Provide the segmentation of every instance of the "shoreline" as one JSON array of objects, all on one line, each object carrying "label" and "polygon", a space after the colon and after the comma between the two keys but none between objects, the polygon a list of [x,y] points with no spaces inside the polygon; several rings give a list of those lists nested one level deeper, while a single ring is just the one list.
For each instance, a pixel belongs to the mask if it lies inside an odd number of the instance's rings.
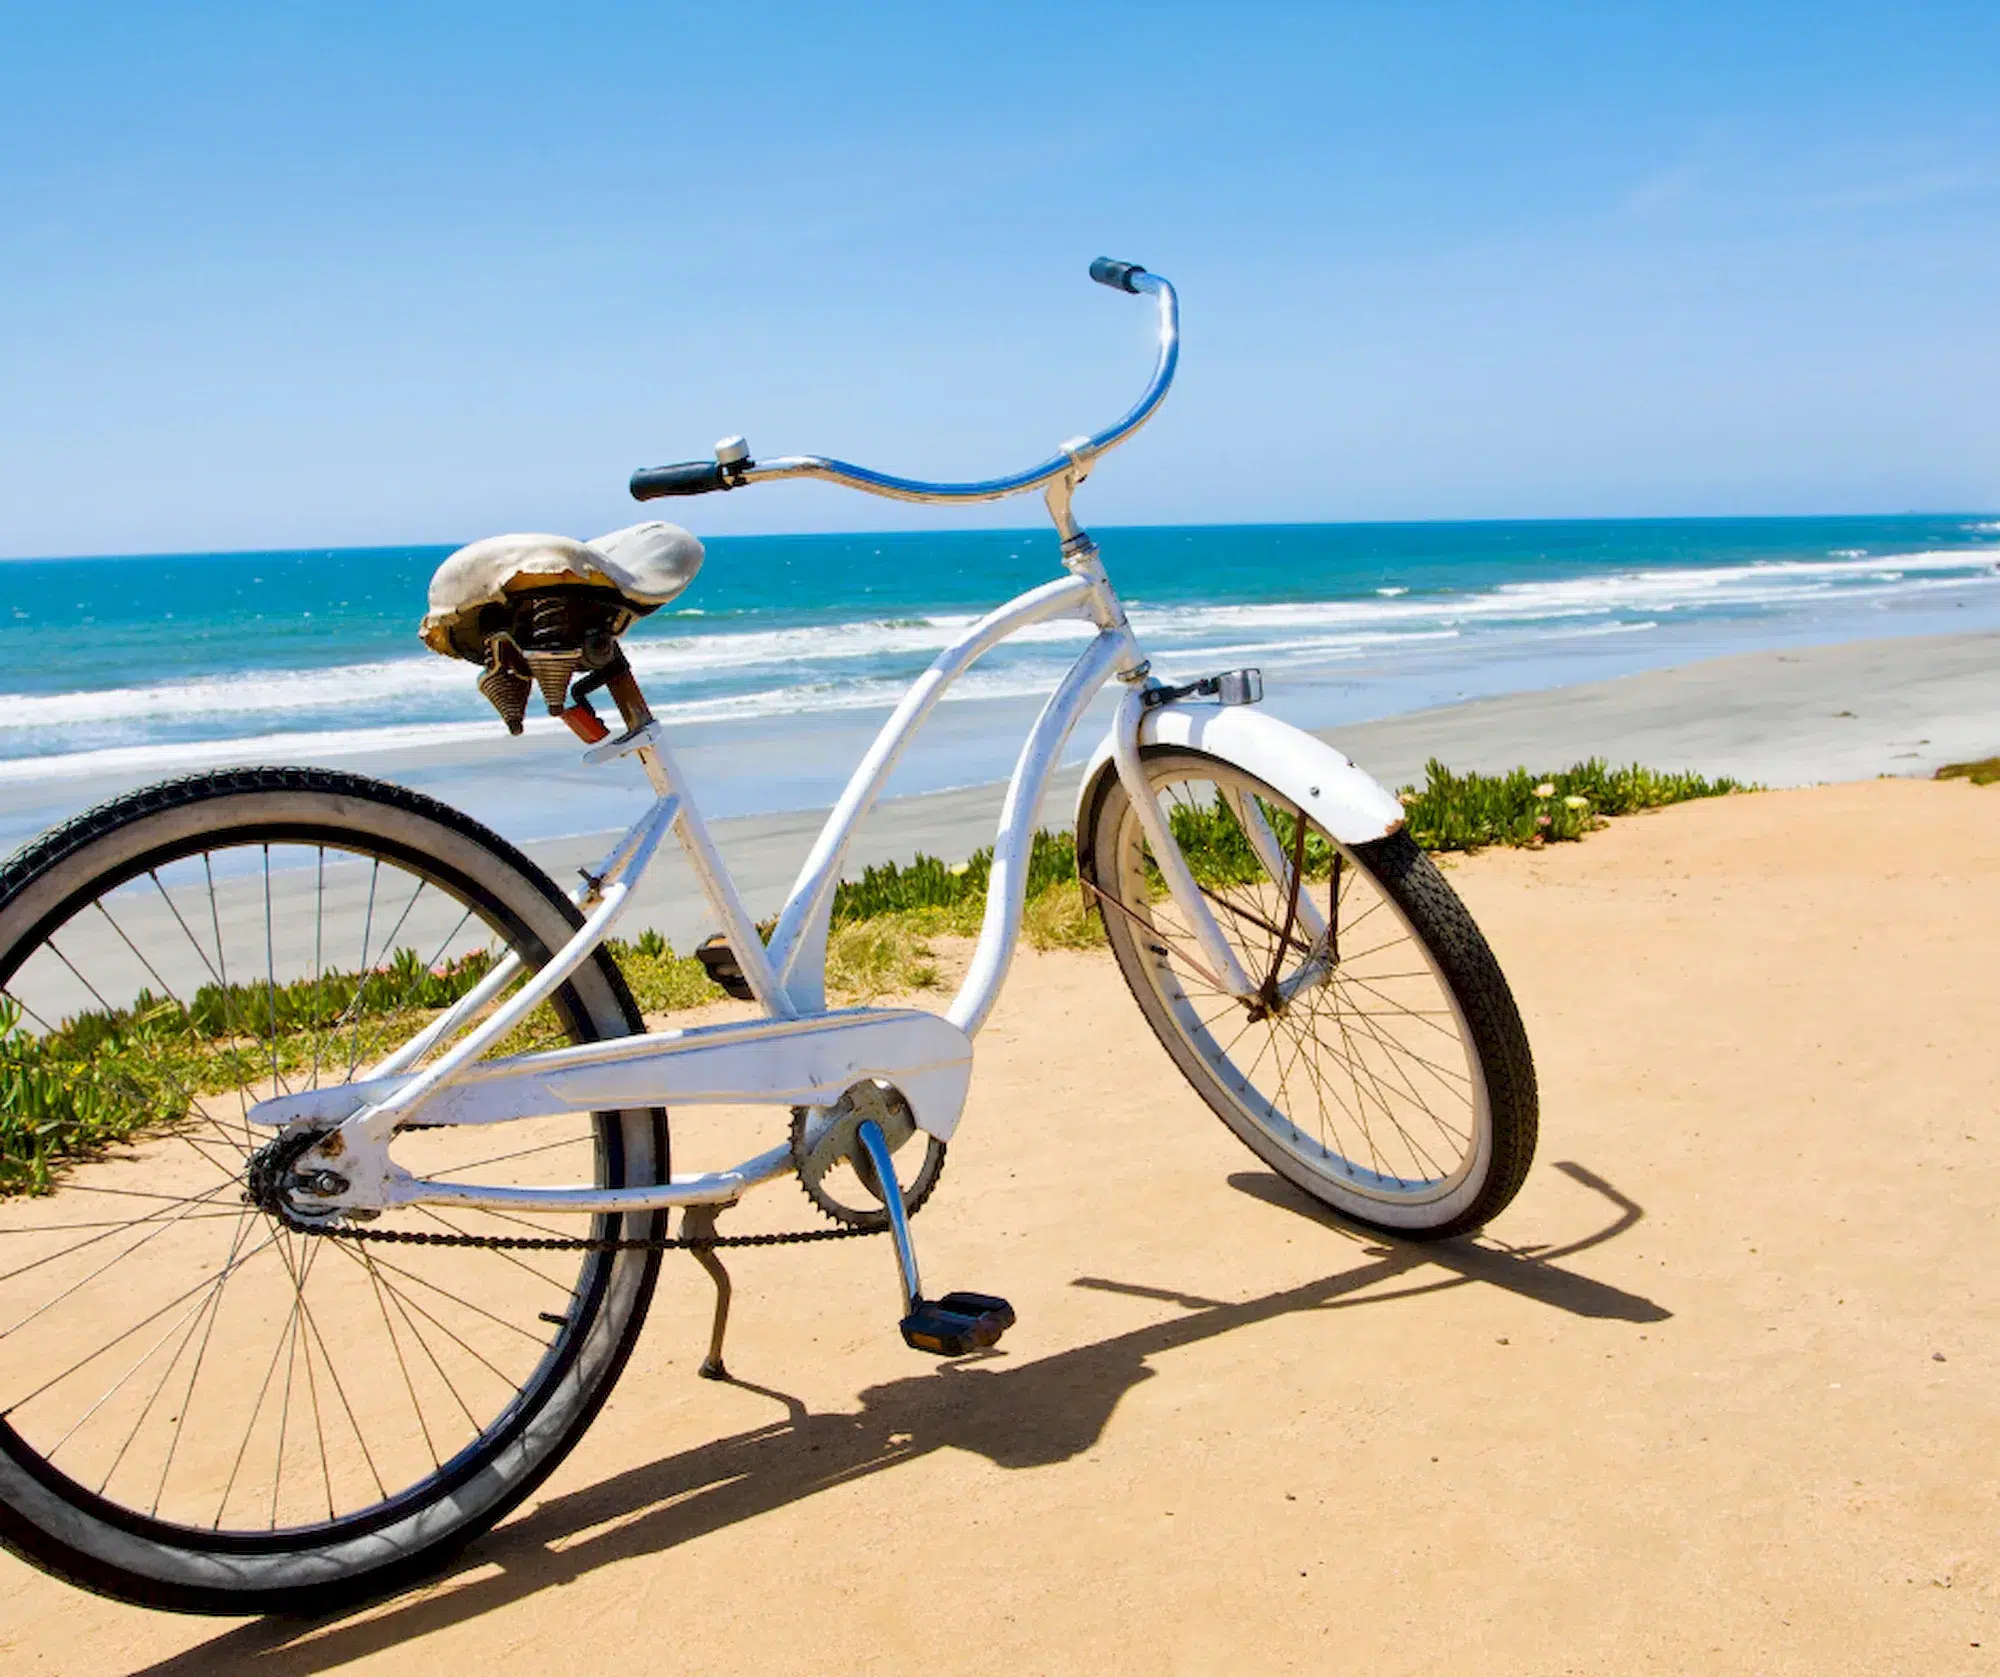
[{"label": "shoreline", "polygon": [[[1434,755],[1455,771],[1555,770],[1589,758],[1733,777],[1774,789],[1893,776],[1927,776],[1944,764],[2000,751],[2000,632],[1866,641],[1741,653],[1602,681],[1481,699],[1315,731],[1390,788],[1423,781],[1425,761]],[[993,841],[1006,782],[883,799],[853,837],[846,872],[924,852],[955,862]],[[826,814],[812,810],[718,819],[710,825],[753,915],[775,913]],[[680,852],[664,848],[633,904],[633,925],[654,925],[680,949],[714,928]],[[527,843],[521,847],[559,880],[598,860],[617,835],[600,832]],[[1082,767],[1072,762],[1053,775],[1038,824],[1068,829]]]},{"label": "shoreline", "polygon": [[[1946,762],[1984,757],[2000,749],[2000,631],[1770,648],[1568,686],[1521,691],[1314,730],[1391,789],[1422,781],[1426,759],[1435,756],[1455,771],[1557,770],[1593,756],[1780,787],[1930,773]],[[462,750],[342,754],[334,762],[436,796],[505,831],[508,824],[492,806],[496,765],[510,761],[516,772],[497,782],[503,797],[530,783],[547,806],[629,821],[650,802],[643,780],[585,768],[569,738],[513,740],[496,732]],[[808,721],[791,747],[810,768],[795,790],[818,797],[817,807],[757,814],[711,815],[709,824],[753,917],[775,914],[859,753],[847,732]],[[989,779],[947,790],[893,795],[880,801],[853,837],[845,872],[926,852],[956,862],[993,841],[1006,782]],[[627,936],[650,926],[683,951],[716,928],[682,853],[665,846],[628,910]],[[0,836],[20,841],[129,785],[59,780],[0,786]],[[1008,727],[1023,734],[1034,708],[941,706],[915,748],[946,764]],[[675,753],[706,809],[768,770],[738,743],[697,735]],[[561,883],[602,859],[620,830],[603,821],[566,836],[516,839],[521,849]],[[1068,762],[1053,775],[1037,824],[1067,829],[1084,760],[1109,717],[1102,698],[1079,725]]]}]

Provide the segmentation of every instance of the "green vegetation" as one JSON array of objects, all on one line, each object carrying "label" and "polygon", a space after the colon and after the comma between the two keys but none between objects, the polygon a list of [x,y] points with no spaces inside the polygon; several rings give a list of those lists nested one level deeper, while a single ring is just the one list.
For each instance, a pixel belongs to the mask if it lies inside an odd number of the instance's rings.
[{"label": "green vegetation", "polygon": [[1537,777],[1520,768],[1507,775],[1454,774],[1434,758],[1426,765],[1426,786],[1402,792],[1408,827],[1419,846],[1431,851],[1469,851],[1496,845],[1526,846],[1573,840],[1604,824],[1604,818],[1752,789],[1726,776],[1711,780],[1693,773],[1663,773],[1634,765],[1616,769],[1595,758],[1564,771]]},{"label": "green vegetation", "polygon": [[[417,1030],[427,1017],[472,990],[491,964],[483,953],[431,969],[407,948],[369,973],[330,972],[285,986],[205,984],[186,1005],[143,989],[128,1008],[83,1011],[38,1034],[15,1003],[0,996],[0,1192],[44,1189],[55,1161],[86,1155],[184,1114],[193,1093],[236,1088],[276,1076],[309,1075],[316,1066],[343,1076]],[[554,1034],[551,1016],[522,1026],[522,1046]]]},{"label": "green vegetation", "polygon": [[700,962],[691,955],[677,955],[661,934],[649,928],[630,942],[614,938],[607,939],[605,946],[623,973],[643,1014],[654,1014],[700,1007],[721,999],[724,993],[711,982]]},{"label": "green vegetation", "polygon": [[1978,787],[2000,781],[2000,757],[1992,757],[1982,760],[1946,765],[1937,770],[1935,778],[1939,780],[1963,779]]},{"label": "green vegetation", "polygon": [[[484,952],[432,968],[404,948],[371,972],[333,972],[278,987],[252,982],[202,986],[186,1004],[142,991],[128,1007],[81,1012],[48,1030],[0,996],[0,1193],[45,1190],[63,1160],[91,1156],[142,1131],[183,1121],[193,1092],[225,1090],[363,1067],[477,985],[491,967]],[[1408,828],[1423,849],[1449,851],[1576,840],[1612,816],[1746,789],[1734,781],[1585,762],[1557,774],[1456,775],[1433,759],[1423,788],[1402,791]],[[828,992],[848,1002],[936,987],[942,981],[935,939],[977,935],[994,858],[990,846],[957,865],[929,856],[873,867],[836,888],[827,956]],[[1079,883],[1072,836],[1041,831],[1035,835],[1028,868],[1024,934],[1035,948],[1087,948],[1102,941],[1101,921]],[[699,1008],[723,997],[699,962],[650,929],[606,944],[647,1015]],[[1214,805],[1171,809],[1171,826],[1198,880],[1217,886],[1254,880],[1263,872],[1234,814]],[[495,1050],[517,1053],[562,1041],[558,1021],[545,1005]],[[1939,770],[1940,778],[2000,781],[2000,758]],[[1316,832],[1307,834],[1306,872],[1324,878],[1334,851]],[[1288,851],[1295,831],[1290,815],[1273,811],[1272,828]]]},{"label": "green vegetation", "polygon": [[99,1015],[85,1015],[74,1024],[96,1039],[97,1051],[78,1051],[69,1025],[39,1040],[23,1029],[16,1005],[0,999],[0,1192],[43,1191],[48,1187],[53,1165],[66,1158],[91,1155],[158,1120],[169,1120],[178,1113],[171,1069],[162,1076],[161,1056],[152,1040],[156,1028],[150,1018],[135,1019],[128,1030],[100,1029]]},{"label": "green vegetation", "polygon": [[[969,860],[953,865],[920,853],[908,864],[887,864],[867,868],[858,880],[843,881],[836,888],[831,919],[835,926],[915,909],[957,909],[968,903],[983,904],[991,873],[993,847],[980,848]],[[1073,837],[1043,830],[1034,835],[1027,872],[1027,896],[1032,899],[1053,886],[1073,883],[1078,879]],[[976,914],[965,924],[968,931],[977,932],[978,918]]]}]

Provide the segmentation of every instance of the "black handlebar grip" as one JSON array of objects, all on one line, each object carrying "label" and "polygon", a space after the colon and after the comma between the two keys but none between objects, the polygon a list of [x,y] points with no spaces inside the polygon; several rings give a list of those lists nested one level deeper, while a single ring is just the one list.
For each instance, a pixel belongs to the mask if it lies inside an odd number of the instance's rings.
[{"label": "black handlebar grip", "polygon": [[1142,265],[1101,257],[1090,263],[1089,275],[1096,283],[1137,295],[1140,289],[1134,280],[1147,272]]},{"label": "black handlebar grip", "polygon": [[731,487],[722,465],[714,460],[640,469],[633,474],[630,483],[630,493],[635,500],[644,501],[665,497],[698,495]]}]

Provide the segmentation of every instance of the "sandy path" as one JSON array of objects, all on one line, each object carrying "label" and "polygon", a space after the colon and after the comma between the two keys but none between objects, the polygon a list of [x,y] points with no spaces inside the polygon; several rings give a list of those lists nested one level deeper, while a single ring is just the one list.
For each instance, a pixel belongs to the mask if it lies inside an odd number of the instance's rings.
[{"label": "sandy path", "polygon": [[586,1671],[623,1659],[699,1671],[1961,1671],[2000,1661],[1996,1214],[2000,1036],[1991,1025],[2000,870],[2000,791],[1887,780],[1678,808],[1549,853],[1486,855],[1452,869],[1516,983],[1544,1079],[1543,1150],[1526,1192],[1486,1239],[1435,1250],[1380,1243],[1333,1226],[1262,1170],[1182,1088],[1101,956],[1026,956],[985,1039],[967,1127],[919,1236],[932,1283],[1003,1291],[1022,1314],[1000,1357],[952,1369],[921,1360],[895,1339],[888,1254],[874,1245],[739,1257],[732,1387],[696,1382],[706,1284],[684,1259],[667,1268],[650,1330],[603,1419],[539,1498],[431,1589],[331,1625],[227,1624],[154,1615],[86,1597],[3,1559],[5,1667],[20,1672]]}]

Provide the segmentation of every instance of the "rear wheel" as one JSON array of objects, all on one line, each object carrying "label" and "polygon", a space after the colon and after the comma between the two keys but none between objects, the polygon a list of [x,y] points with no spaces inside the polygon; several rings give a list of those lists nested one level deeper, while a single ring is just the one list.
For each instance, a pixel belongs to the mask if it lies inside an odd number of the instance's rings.
[{"label": "rear wheel", "polygon": [[[513,1251],[356,1242],[301,1232],[248,1200],[247,1173],[273,1136],[246,1118],[256,1100],[358,1077],[511,952],[533,973],[581,919],[541,870],[493,834],[429,799],[357,777],[316,771],[242,770],[173,781],[110,803],[47,835],[0,868],[0,1540],[38,1564],[100,1592],[160,1607],[233,1613],[321,1609],[429,1571],[525,1497],[578,1439],[615,1381],[647,1311],[659,1252]],[[639,1110],[413,1132],[396,1140],[397,1160],[420,1175],[515,1184],[660,1182],[668,1171],[665,1114]],[[600,951],[494,1053],[623,1035],[643,1027],[616,967]],[[649,1237],[664,1232],[664,1214],[522,1216],[418,1207],[386,1212],[363,1230],[454,1235]]]},{"label": "rear wheel", "polygon": [[[1142,1011],[1195,1090],[1252,1151],[1287,1178],[1347,1218],[1408,1236],[1434,1239],[1475,1229],[1502,1210],[1522,1185],[1535,1148],[1538,1106],[1532,1058],[1515,1003],[1490,949],[1451,887],[1403,831],[1366,844],[1344,845],[1302,815],[1298,805],[1241,768],[1197,751],[1149,746],[1142,754],[1154,792],[1221,931],[1261,994],[1246,1001],[1227,993],[1208,970],[1184,916],[1164,890],[1136,811],[1117,776],[1108,776],[1080,832],[1079,859],[1098,896],[1110,944]],[[1303,855],[1298,903],[1291,901],[1292,857]]]}]

